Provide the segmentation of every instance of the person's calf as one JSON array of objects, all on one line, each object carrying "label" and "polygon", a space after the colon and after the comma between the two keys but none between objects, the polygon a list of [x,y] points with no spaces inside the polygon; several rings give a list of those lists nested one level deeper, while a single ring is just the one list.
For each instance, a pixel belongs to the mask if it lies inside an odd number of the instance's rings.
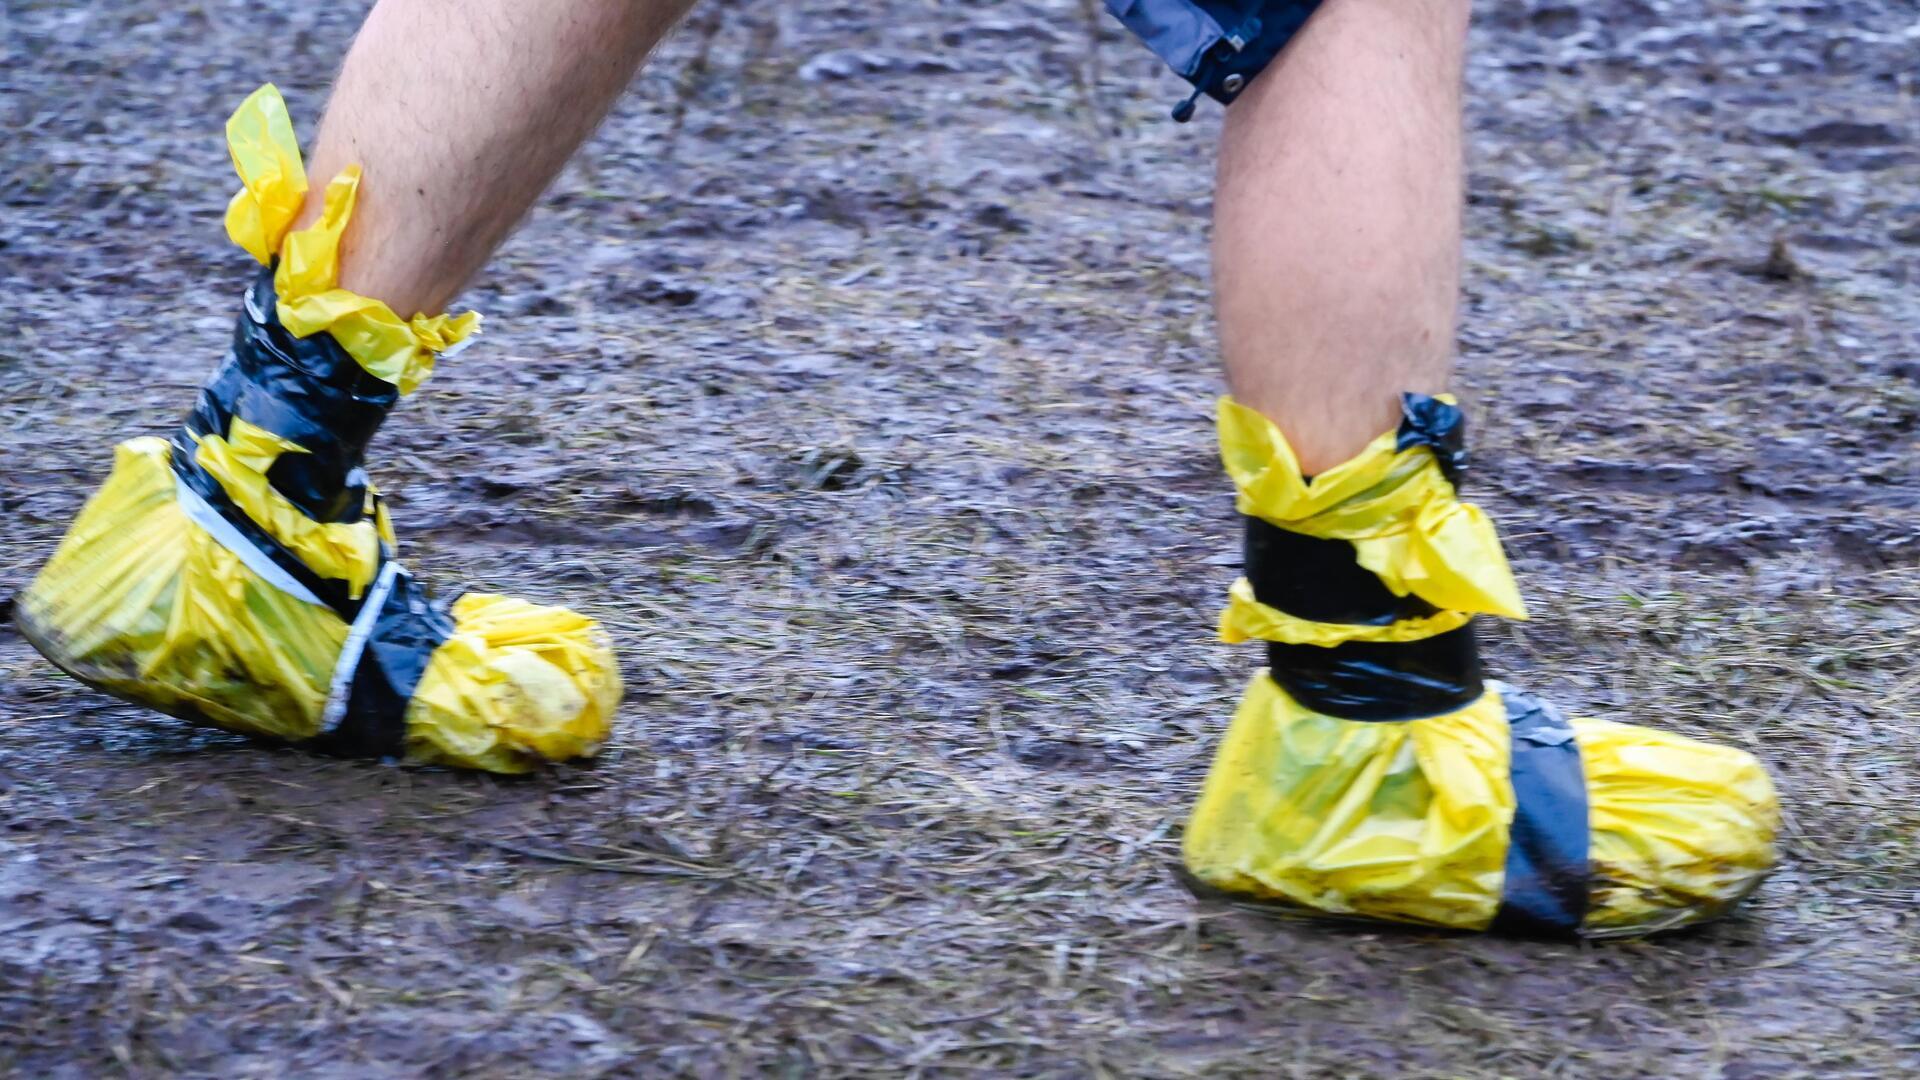
[{"label": "person's calf", "polygon": [[[401,314],[438,313],[487,261],[600,121],[658,42],[694,2],[685,0],[379,0],[355,39],[328,103],[312,155],[316,176],[330,177],[351,165],[363,169],[367,185],[355,221],[342,241],[342,286],[386,302]],[[318,221],[323,208],[317,190],[302,209],[299,227]]]},{"label": "person's calf", "polygon": [[1454,354],[1462,197],[1461,79],[1464,62],[1465,0],[1326,0],[1288,46],[1228,109],[1221,140],[1212,237],[1215,299],[1223,361],[1235,398],[1280,422],[1310,472],[1349,458],[1395,418],[1401,391],[1436,393],[1445,389]]},{"label": "person's calf", "polygon": [[1460,413],[1443,391],[1453,356],[1459,278],[1464,0],[1327,0],[1278,59],[1228,109],[1213,230],[1220,337],[1233,397],[1220,405],[1221,451],[1247,521],[1247,576],[1235,584],[1220,629],[1225,640],[1267,642],[1269,663],[1249,683],[1186,831],[1185,854],[1191,875],[1213,888],[1309,910],[1461,928],[1596,934],[1651,931],[1726,912],[1770,867],[1777,809],[1765,772],[1751,756],[1638,727],[1563,718],[1547,703],[1482,675],[1472,619],[1526,614],[1491,523],[1455,491],[1465,464]]}]

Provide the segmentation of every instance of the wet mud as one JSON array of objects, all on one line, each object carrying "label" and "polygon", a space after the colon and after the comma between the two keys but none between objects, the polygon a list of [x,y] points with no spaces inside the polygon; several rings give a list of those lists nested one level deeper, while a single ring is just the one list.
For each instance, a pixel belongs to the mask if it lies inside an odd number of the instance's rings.
[{"label": "wet mud", "polygon": [[[712,4],[680,33],[469,296],[491,328],[386,425],[373,453],[411,564],[429,578],[580,606],[616,633],[631,694],[601,761],[518,782],[322,759],[188,726],[87,691],[0,628],[0,1072],[21,1076],[1034,1075],[1883,1077],[1920,1066],[1920,145],[1914,12],[1908,4],[1489,0],[1476,11],[1462,389],[1475,423],[1474,494],[1501,520],[1535,620],[1488,628],[1492,667],[1577,712],[1634,719],[1750,747],[1774,769],[1787,807],[1783,868],[1734,920],[1672,939],[1584,947],[1291,921],[1189,896],[1173,874],[1182,819],[1257,651],[1210,640],[1241,538],[1209,425],[1218,380],[1208,305],[1206,231],[1217,108],[1183,128],[1163,119],[1185,90],[1093,3],[1052,3]],[[168,432],[221,352],[249,265],[219,231],[232,182],[219,125],[247,90],[276,80],[307,134],[361,6],[11,2],[0,69],[0,603],[28,580],[127,437]]]}]

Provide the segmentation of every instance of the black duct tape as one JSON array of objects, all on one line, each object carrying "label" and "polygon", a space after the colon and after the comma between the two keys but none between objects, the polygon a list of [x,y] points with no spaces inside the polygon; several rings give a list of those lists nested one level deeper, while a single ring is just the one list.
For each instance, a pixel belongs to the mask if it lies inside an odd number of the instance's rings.
[{"label": "black duct tape", "polygon": [[1300,705],[1325,715],[1351,720],[1390,722],[1444,715],[1469,705],[1484,693],[1481,663],[1471,621],[1451,631],[1412,642],[1346,642],[1330,646],[1268,642],[1269,676]]},{"label": "black duct tape", "polygon": [[1577,934],[1587,913],[1590,891],[1590,829],[1587,790],[1579,747],[1572,728],[1555,709],[1531,695],[1501,685],[1511,731],[1511,780],[1516,806],[1511,828],[1502,901],[1491,928],[1507,934],[1561,937]]},{"label": "black duct tape", "polygon": [[270,484],[304,514],[321,523],[358,522],[364,515],[368,495],[361,466],[366,446],[399,397],[396,387],[372,376],[324,332],[304,339],[294,337],[278,322],[272,268],[262,268],[247,292],[227,359],[202,388],[195,405],[172,440],[173,471],[248,542],[345,620],[357,617],[362,602],[349,596],[346,583],[317,575],[235,505],[218,482],[195,462],[196,437],[228,436],[235,417],[290,440],[308,452],[282,454],[267,473]]},{"label": "black duct tape", "polygon": [[377,758],[400,757],[404,748],[407,706],[433,654],[454,633],[455,622],[445,607],[430,600],[425,589],[406,572],[395,567],[395,576],[366,635],[344,699],[344,710],[332,728],[306,745],[323,752],[349,757]]},{"label": "black duct tape", "polygon": [[355,522],[365,513],[365,481],[361,469],[366,446],[400,396],[396,387],[369,374],[325,332],[297,339],[278,322],[271,268],[258,273],[237,321],[229,358],[204,387],[174,444],[191,455],[193,435],[227,435],[235,416],[300,445],[307,453],[282,455],[267,474],[272,486],[309,517],[322,523]]},{"label": "black duct tape", "polygon": [[[1484,693],[1481,662],[1471,621],[1451,631],[1409,642],[1350,641],[1331,646],[1268,643],[1270,677],[1301,705],[1326,715],[1352,720],[1399,721],[1442,715],[1470,704]],[[1287,614],[1314,622],[1377,627],[1438,614],[1440,609],[1414,595],[1395,596],[1377,576],[1360,565],[1351,541],[1311,537],[1251,516],[1247,519],[1245,572],[1258,601]],[[1449,481],[1457,484],[1466,463],[1464,416],[1457,407],[1427,395],[1405,394],[1402,398],[1403,419],[1396,433],[1396,450],[1428,446]]]}]

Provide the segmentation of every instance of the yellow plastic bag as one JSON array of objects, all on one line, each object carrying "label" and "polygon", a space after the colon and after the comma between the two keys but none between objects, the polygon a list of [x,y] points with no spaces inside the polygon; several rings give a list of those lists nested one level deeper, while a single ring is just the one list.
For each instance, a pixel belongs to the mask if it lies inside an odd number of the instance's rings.
[{"label": "yellow plastic bag", "polygon": [[227,123],[230,154],[244,185],[229,206],[225,222],[230,238],[265,265],[279,257],[274,280],[282,323],[299,338],[326,331],[371,374],[410,394],[432,374],[435,359],[480,331],[481,316],[477,313],[400,318],[386,303],[339,288],[339,244],[351,220],[360,180],[359,166],[349,166],[326,187],[320,219],[306,229],[290,232],[308,193],[308,181],[288,112],[276,87],[267,83],[250,95]]},{"label": "yellow plastic bag", "polygon": [[594,621],[564,608],[538,606],[511,597],[468,593],[452,605],[457,632],[435,652],[408,706],[407,760],[514,773],[530,760],[565,760],[593,755],[606,737],[622,688],[604,636]]},{"label": "yellow plastic bag", "polygon": [[266,474],[280,455],[306,453],[299,445],[236,417],[226,438],[214,434],[201,439],[194,457],[198,465],[213,476],[242,513],[257,523],[319,576],[347,582],[349,597],[361,597],[372,580],[382,539],[371,515],[353,523],[319,523],[310,519],[272,487]]},{"label": "yellow plastic bag", "polygon": [[268,584],[182,510],[166,441],[146,436],[119,445],[109,480],[90,499],[49,562],[18,600],[16,616],[24,635],[48,658],[89,685],[175,716],[246,734],[297,742],[314,736],[347,626],[331,612]]},{"label": "yellow plastic bag", "polygon": [[[392,596],[394,535],[371,488],[354,521],[316,522],[268,479],[277,461],[313,450],[242,417],[252,398],[290,381],[300,389],[261,415],[298,418],[312,445],[337,430],[338,412],[321,410],[313,371],[278,358],[296,343],[282,335],[277,346],[241,357],[243,341],[205,391],[224,430],[189,427],[180,439],[191,461],[175,461],[176,447],[155,437],[130,440],[116,449],[114,469],[15,608],[20,629],[43,654],[79,679],[121,697],[179,717],[249,735],[353,751],[338,738],[342,718],[365,720],[376,713],[354,703],[362,672],[389,670],[366,656],[387,612],[369,594]],[[395,752],[411,761],[508,773],[594,753],[607,734],[622,688],[609,641],[596,622],[571,611],[488,594],[464,594],[445,617],[421,603],[420,628],[448,628],[405,655],[419,680],[377,715]],[[227,210],[230,236],[263,263],[279,258],[274,278],[282,290],[271,307],[297,339],[325,332],[362,368],[408,392],[430,372],[434,358],[473,332],[478,316],[399,319],[384,305],[337,288],[338,241],[351,215],[359,170],[350,169],[328,186],[325,211],[313,228],[291,233],[308,185],[283,102],[270,85],[250,96],[227,125],[231,152],[244,186]],[[265,384],[246,365],[275,365]],[[251,312],[255,334],[277,333]]]},{"label": "yellow plastic bag", "polygon": [[[1249,684],[1187,826],[1183,856],[1194,877],[1221,890],[1323,912],[1474,930],[1486,930],[1500,904],[1513,802],[1507,771],[1510,744],[1505,709],[1496,690],[1449,716],[1395,723],[1349,721],[1317,714],[1294,703],[1262,670]],[[1644,728],[1577,718],[1573,721],[1587,778],[1591,847],[1590,903],[1584,928],[1588,934],[1641,933],[1717,918],[1751,890],[1770,868],[1779,811],[1765,770],[1747,753]]]},{"label": "yellow plastic bag", "polygon": [[[1198,881],[1225,892],[1322,913],[1480,931],[1493,924],[1506,896],[1516,807],[1509,689],[1493,682],[1469,703],[1436,716],[1396,721],[1354,721],[1315,711],[1294,699],[1264,668],[1250,683],[1210,771],[1183,838],[1186,866]],[[1296,534],[1353,544],[1353,558],[1396,596],[1415,595],[1441,610],[1378,624],[1315,622],[1263,604],[1245,577],[1234,584],[1219,629],[1226,642],[1260,640],[1320,651],[1354,643],[1400,646],[1460,630],[1475,611],[1523,618],[1525,612],[1494,530],[1479,509],[1460,503],[1429,446],[1383,434],[1353,459],[1306,481],[1281,431],[1261,414],[1224,399],[1218,415],[1223,458],[1238,490],[1240,512]],[[1595,936],[1667,929],[1719,916],[1754,888],[1771,867],[1779,812],[1771,782],[1752,755],[1663,732],[1577,718],[1569,724],[1584,775],[1586,835],[1582,933]]]},{"label": "yellow plastic bag", "polygon": [[[24,635],[45,655],[84,683],[171,715],[242,734],[293,742],[316,738],[349,625],[331,610],[271,584],[231,547],[218,541],[184,507],[166,441],[147,436],[118,446],[112,475],[84,508],[51,560],[18,600],[16,617]],[[622,688],[609,641],[595,621],[564,609],[471,592],[453,604],[454,632],[433,654],[406,711],[405,760],[506,773],[526,772],[544,761],[591,756],[606,737]]]}]

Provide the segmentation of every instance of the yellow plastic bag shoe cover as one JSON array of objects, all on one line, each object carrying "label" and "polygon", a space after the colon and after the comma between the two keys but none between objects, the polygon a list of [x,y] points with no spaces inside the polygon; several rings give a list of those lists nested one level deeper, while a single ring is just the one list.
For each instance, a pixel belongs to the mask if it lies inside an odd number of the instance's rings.
[{"label": "yellow plastic bag shoe cover", "polygon": [[[395,541],[377,492],[343,487],[386,405],[365,403],[346,372],[355,364],[389,384],[424,376],[426,358],[472,326],[412,325],[377,349],[354,351],[354,322],[335,321],[322,328],[340,350],[294,332],[284,294],[255,311],[255,299],[275,296],[264,280],[250,296],[233,352],[203,391],[200,404],[175,442],[139,437],[117,447],[112,472],[16,605],[16,622],[41,653],[86,684],[172,715],[251,736],[423,763],[510,773],[594,753],[607,735],[622,687],[609,639],[595,621],[569,610],[471,592],[443,611],[391,559]],[[331,246],[287,235],[306,181],[279,96],[269,87],[250,97],[229,126],[230,143],[247,188],[228,210],[228,230],[259,259],[280,249],[279,282],[291,264],[294,279],[330,280]],[[318,521],[298,500],[360,499],[358,512]],[[300,476],[331,478],[325,485],[276,483],[269,471],[324,459]],[[242,416],[254,406],[284,428],[304,432],[299,442]],[[346,212],[331,201],[321,224],[335,239]],[[318,295],[295,282],[294,309]],[[308,349],[300,365],[281,358]]]},{"label": "yellow plastic bag shoe cover", "polygon": [[[246,735],[298,743],[321,737],[351,624],[337,613],[273,580],[273,568],[221,530],[177,480],[165,440],[147,436],[119,445],[111,475],[85,507],[50,560],[17,601],[16,621],[37,650],[81,681],[119,697],[177,717]],[[405,704],[402,755],[406,761],[507,773],[524,773],[543,763],[593,755],[606,737],[623,688],[609,640],[595,621],[570,610],[470,592],[452,605],[452,632],[429,654],[417,686]],[[362,580],[373,573],[371,551],[341,572]]]},{"label": "yellow plastic bag shoe cover", "polygon": [[[1253,676],[1214,761],[1184,835],[1184,863],[1197,881],[1223,892],[1308,912],[1479,931],[1494,926],[1506,895],[1517,813],[1515,751],[1509,717],[1526,695],[1493,681],[1471,702],[1440,715],[1391,722],[1347,720],[1300,704],[1264,668]],[[1224,400],[1219,414],[1223,456],[1238,487],[1242,512],[1303,535],[1353,541],[1357,559],[1389,588],[1434,601],[1437,614],[1380,626],[1310,622],[1258,603],[1244,579],[1237,584],[1221,626],[1222,637],[1325,648],[1344,642],[1398,642],[1451,631],[1459,611],[1523,612],[1496,538],[1476,509],[1459,505],[1428,447],[1399,448],[1389,433],[1354,459],[1307,482],[1276,426],[1252,410]],[[1771,869],[1779,812],[1773,787],[1761,764],[1745,752],[1650,729],[1589,718],[1568,723],[1586,799],[1585,890],[1577,932],[1587,936],[1638,935],[1688,925],[1725,914]]]}]

